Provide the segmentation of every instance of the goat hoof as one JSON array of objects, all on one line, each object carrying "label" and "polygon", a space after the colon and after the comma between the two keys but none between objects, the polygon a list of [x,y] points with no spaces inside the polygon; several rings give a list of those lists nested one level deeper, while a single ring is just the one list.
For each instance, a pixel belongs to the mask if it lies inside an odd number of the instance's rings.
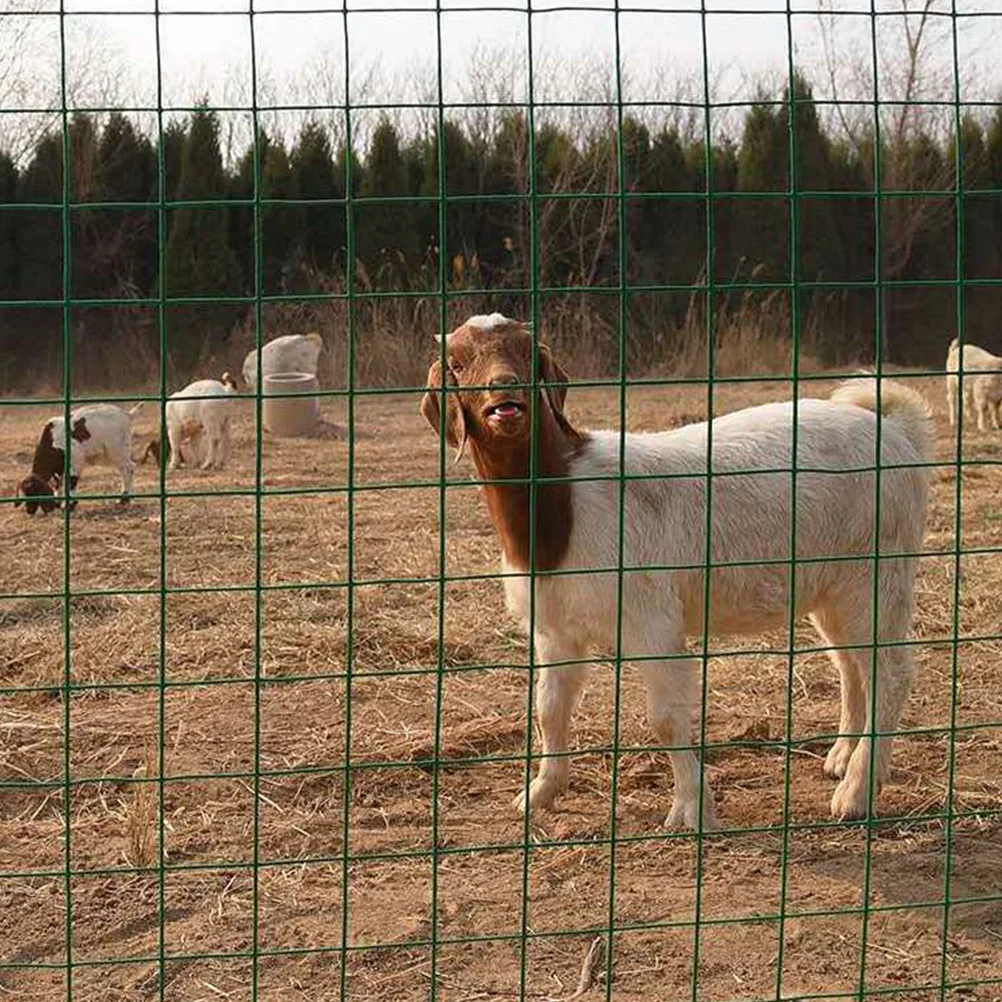
[{"label": "goat hoof", "polygon": [[831,747],[824,763],[824,773],[827,777],[840,780],[845,776],[854,748],[854,742],[846,738],[839,737]]},{"label": "goat hoof", "polygon": [[[533,809],[544,809],[550,807],[560,791],[553,784],[544,784],[537,778],[530,783],[528,794],[528,808]],[[521,816],[526,813],[526,792],[522,790],[511,802]]]},{"label": "goat hoof", "polygon": [[[677,830],[690,830],[695,831],[700,828],[697,822],[698,812],[698,805],[696,800],[683,800],[677,797],[673,801],[672,808],[665,822],[665,827]],[[702,832],[718,831],[722,827],[717,818],[713,802],[704,795]]]},{"label": "goat hoof", "polygon": [[844,778],[834,792],[831,803],[831,814],[833,819],[839,821],[855,821],[865,819],[868,814],[865,784],[848,783]]}]

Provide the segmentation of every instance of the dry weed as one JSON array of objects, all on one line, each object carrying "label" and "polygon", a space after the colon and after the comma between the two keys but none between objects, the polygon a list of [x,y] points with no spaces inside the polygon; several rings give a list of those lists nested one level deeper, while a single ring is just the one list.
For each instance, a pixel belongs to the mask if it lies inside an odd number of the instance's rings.
[{"label": "dry weed", "polygon": [[[508,806],[525,781],[527,650],[495,580],[450,580],[443,593],[444,634],[439,637],[438,488],[370,489],[381,483],[425,483],[438,477],[438,444],[418,415],[418,394],[356,400],[355,467],[353,593],[346,591],[348,514],[344,496],[312,491],[345,483],[348,445],[336,439],[264,440],[266,485],[303,491],[266,496],[261,521],[265,579],[260,636],[255,629],[255,512],[251,497],[170,498],[164,532],[170,585],[234,589],[167,595],[165,693],[160,691],[159,501],[138,496],[128,510],[84,498],[72,518],[70,578],[74,591],[139,591],[147,594],[82,597],[71,606],[71,727],[63,728],[65,653],[60,599],[14,599],[0,605],[0,672],[10,690],[0,707],[0,957],[45,965],[4,970],[3,991],[42,1002],[65,998],[65,814],[60,803],[67,741],[75,780],[71,801],[75,983],[79,997],[128,1002],[149,993],[149,970],[125,958],[155,955],[160,922],[171,953],[208,953],[212,959],[170,962],[169,996],[202,999],[210,982],[238,997],[253,928],[250,862],[257,837],[261,997],[336,1002],[342,937],[346,937],[345,975],[358,1002],[424,999],[430,987],[412,969],[429,959],[431,874],[437,872],[438,990],[457,999],[516,998],[521,990],[518,931],[531,922],[524,987],[535,1000],[567,994],[596,970],[588,999],[600,993],[603,967],[576,951],[608,924],[615,672],[599,664],[577,715],[571,788],[556,810],[532,819],[530,852],[523,851],[524,823]],[[699,989],[712,998],[767,997],[776,987],[774,914],[811,914],[782,961],[786,994],[820,994],[858,979],[861,861],[870,853],[875,936],[893,950],[866,955],[874,991],[939,981],[942,957],[944,861],[944,806],[953,776],[952,867],[959,896],[950,908],[951,979],[970,984],[1002,968],[997,889],[1002,857],[998,763],[1002,715],[998,641],[983,638],[1001,621],[999,471],[988,463],[933,482],[926,547],[941,554],[919,561],[916,682],[899,740],[879,826],[831,827],[821,757],[838,719],[838,679],[823,652],[795,654],[788,749],[788,634],[783,629],[708,662],[709,771],[730,831],[702,843],[661,828],[672,795],[668,755],[650,750],[641,679],[629,666],[621,672],[615,871],[617,934],[613,941],[616,1000],[646,1002],[690,990],[697,871],[702,916]],[[62,521],[29,518],[8,506],[2,511],[4,587],[14,593],[63,591]],[[447,491],[447,573],[485,576],[498,571],[497,542],[475,493],[461,485]],[[705,387],[631,390],[629,427],[654,430],[703,416]],[[222,473],[183,471],[169,481],[172,491],[253,486],[256,438],[249,410],[235,422],[232,465]],[[99,876],[122,865],[155,866],[159,858],[158,748],[136,736],[158,734],[161,709],[171,758],[165,804],[170,853],[162,912],[154,874]],[[4,415],[13,449],[0,456],[0,476],[14,484],[37,435],[39,413]],[[582,426],[607,427],[618,418],[617,392],[571,391],[570,413]],[[713,400],[720,413],[789,394],[789,386],[721,384]],[[940,460],[953,459],[939,379],[919,387],[936,401]],[[965,458],[995,457],[997,433],[964,436]],[[958,487],[963,557],[959,610],[953,601]],[[89,491],[115,490],[114,471],[95,466],[83,480]],[[137,494],[157,484],[148,466],[137,473]],[[124,792],[110,813],[98,795],[107,788]],[[818,645],[810,629],[797,627],[797,649]],[[149,435],[156,419],[147,407],[138,432]],[[967,640],[951,644],[955,611]],[[817,396],[828,389],[813,381],[800,391]],[[324,401],[328,420],[344,417]]]},{"label": "dry weed", "polygon": [[123,818],[127,843],[126,860],[129,865],[139,868],[151,867],[156,862],[158,838],[158,786],[155,780],[159,775],[157,746],[152,738],[146,741],[144,748],[144,761],[137,766],[132,775],[137,782],[130,784],[127,795],[123,800]]}]

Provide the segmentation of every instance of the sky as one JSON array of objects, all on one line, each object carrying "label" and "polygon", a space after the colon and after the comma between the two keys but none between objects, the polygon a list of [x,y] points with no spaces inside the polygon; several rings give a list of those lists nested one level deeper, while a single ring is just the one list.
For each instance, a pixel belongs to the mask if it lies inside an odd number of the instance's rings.
[{"label": "sky", "polygon": [[[214,106],[248,106],[252,89],[252,21],[259,105],[343,103],[346,53],[352,103],[433,102],[437,92],[436,64],[440,44],[444,101],[527,100],[530,16],[512,0],[443,0],[441,19],[436,19],[433,0],[348,0],[347,20],[336,0],[255,0],[252,20],[248,0],[160,0],[159,62],[165,107],[187,108],[203,96]],[[929,0],[875,0],[878,18],[870,17],[871,0],[705,0],[707,67],[714,102],[752,101],[762,83],[786,80],[791,48],[794,62],[808,71],[818,98],[871,98],[871,32],[875,30],[881,65],[878,84],[885,99],[899,96],[901,55],[904,51],[902,3],[916,9]],[[66,63],[77,105],[155,106],[157,97],[157,26],[153,0],[66,0]],[[700,0],[620,0],[618,24],[623,99],[628,102],[703,100],[703,22]],[[530,1],[534,97],[547,102],[615,97],[616,17],[611,0]],[[992,99],[1002,87],[997,55],[1002,45],[1002,0],[955,0],[961,98],[972,101]],[[22,55],[21,86],[14,98],[0,87],[3,108],[32,107],[59,93],[59,0],[0,0],[0,12],[30,8],[43,12],[31,21],[33,34]],[[949,98],[952,90],[953,23],[948,16],[934,18],[925,35],[923,80],[926,97]],[[3,78],[4,36],[15,19],[0,17],[0,84]],[[932,0],[934,11],[948,15],[954,0]],[[821,7],[839,12],[833,20],[818,12]],[[828,66],[836,68],[836,87],[829,82]]]}]

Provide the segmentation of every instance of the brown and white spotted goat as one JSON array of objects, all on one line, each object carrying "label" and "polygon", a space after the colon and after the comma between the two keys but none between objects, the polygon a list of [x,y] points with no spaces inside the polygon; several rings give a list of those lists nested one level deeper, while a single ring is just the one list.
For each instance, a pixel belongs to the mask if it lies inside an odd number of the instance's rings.
[{"label": "brown and white spotted goat", "polygon": [[[637,660],[646,686],[649,723],[661,743],[669,747],[676,786],[669,824],[708,829],[717,826],[712,795],[692,747],[691,721],[700,704],[698,663],[686,657],[686,636],[755,634],[787,626],[791,614],[808,617],[831,651],[843,684],[840,735],[827,758],[825,772],[840,779],[830,805],[835,818],[861,818],[869,811],[872,748],[877,788],[889,775],[891,737],[865,737],[873,704],[877,732],[889,736],[897,726],[913,673],[911,649],[903,643],[911,626],[915,560],[903,555],[921,549],[932,438],[928,409],[920,395],[896,383],[882,382],[878,417],[875,379],[851,380],[829,398],[763,404],[715,419],[710,439],[706,423],[650,434],[576,430],[565,413],[566,375],[525,325],[496,314],[472,318],[446,338],[444,374],[438,360],[431,367],[421,412],[459,454],[468,449],[502,548],[507,605],[526,624],[530,619],[530,588],[534,589],[533,636],[539,667],[535,699],[544,755],[522,808],[547,808],[567,785],[571,716],[589,672],[585,660],[597,649]],[[795,554],[806,562],[789,575],[794,497],[790,472],[796,442]],[[535,426],[536,525],[529,524],[531,427]],[[879,420],[882,470],[879,510],[872,469],[877,453]],[[708,527],[712,582],[707,610],[704,583]],[[708,519],[707,471],[711,440],[714,478]],[[880,641],[872,692],[869,649]],[[872,554],[878,541],[882,554],[875,588]],[[873,598],[877,598],[879,634],[873,637]],[[535,568],[547,574],[528,577],[530,547]],[[531,393],[534,356],[540,393]]]},{"label": "brown and white spotted goat", "polygon": [[[112,404],[85,405],[71,412],[70,421],[69,490],[75,490],[84,465],[104,459],[119,469],[122,479],[122,497],[120,503],[127,503],[131,490],[134,466],[131,453],[132,441],[132,419],[144,404],[140,403],[127,412]],[[46,513],[60,506],[59,494],[66,463],[64,450],[66,441],[64,417],[52,417],[43,428],[36,446],[31,473],[19,484],[15,506],[24,504],[28,514],[32,515],[40,508]],[[76,501],[70,501],[70,508],[75,507]]]}]

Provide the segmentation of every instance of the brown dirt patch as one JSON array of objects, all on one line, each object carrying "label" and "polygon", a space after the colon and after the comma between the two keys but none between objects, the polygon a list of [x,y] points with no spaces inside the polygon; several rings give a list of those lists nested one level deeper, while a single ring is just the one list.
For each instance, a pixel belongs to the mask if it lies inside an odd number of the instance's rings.
[{"label": "brown dirt patch", "polygon": [[[522,824],[508,805],[523,782],[527,647],[505,612],[498,582],[462,580],[445,587],[442,684],[438,671],[438,555],[438,488],[391,486],[437,479],[438,446],[418,415],[416,395],[358,399],[354,482],[369,489],[354,494],[351,562],[345,492],[265,496],[170,497],[166,505],[166,582],[192,590],[160,599],[160,501],[147,497],[120,511],[109,501],[82,501],[72,520],[68,576],[77,596],[70,603],[71,694],[65,706],[63,608],[59,598],[0,599],[0,961],[33,966],[0,969],[0,999],[63,999],[67,889],[72,910],[75,997],[113,1001],[157,998],[163,976],[167,999],[250,999],[256,916],[259,999],[320,1001],[340,998],[342,973],[350,998],[385,1002],[429,997],[434,933],[439,998],[455,1001],[518,998],[524,928],[526,997],[559,998],[572,994],[594,930],[616,921],[613,998],[641,1001],[689,996],[694,962],[701,1000],[858,992],[866,833],[827,824],[831,784],[821,775],[821,758],[837,718],[837,681],[823,654],[796,656],[792,728],[799,743],[790,760],[790,831],[784,872],[783,793],[787,660],[782,634],[755,639],[742,655],[711,660],[708,738],[740,743],[707,756],[727,832],[704,845],[660,828],[672,794],[667,756],[651,752],[638,679],[624,671],[618,786],[614,897],[609,896],[612,672],[600,668],[576,719],[577,758],[568,795],[532,827],[524,915]],[[938,984],[943,958],[951,984],[1002,976],[1001,643],[989,640],[959,643],[954,808],[964,814],[948,832],[942,820],[951,742],[942,731],[901,738],[882,811],[898,819],[873,829],[864,986],[867,990]],[[946,554],[922,559],[918,589],[919,676],[903,726],[943,728],[950,724],[954,558]],[[33,518],[0,505],[0,591],[59,592],[64,580],[62,517]],[[346,484],[348,447],[334,432],[311,440],[265,441],[262,476],[268,488],[325,489]],[[496,543],[473,490],[447,490],[448,573],[489,574],[497,571]],[[1002,621],[1002,575],[997,553],[964,557],[959,618],[962,636],[992,634]],[[963,548],[1002,546],[1001,471],[983,464],[966,469],[961,487]],[[660,428],[704,416],[705,390],[665,387],[629,391],[629,427]],[[238,423],[231,469],[212,475],[183,471],[169,480],[172,491],[249,488],[256,478],[250,409]],[[7,407],[0,480],[15,485],[47,409]],[[927,548],[946,551],[954,545],[956,478],[947,468],[935,475]],[[584,425],[607,425],[617,412],[615,391],[572,391],[570,411]],[[149,866],[159,858],[160,787],[147,785],[162,727],[165,744],[163,887]],[[718,387],[718,411],[784,395],[783,386]],[[968,434],[966,458],[999,459],[999,436]],[[941,455],[952,455],[939,381],[922,386],[939,411]],[[85,471],[82,489],[116,492],[114,474],[98,468]],[[948,845],[953,899],[944,939],[941,907]],[[264,592],[258,624],[254,591],[258,518]],[[344,407],[328,401],[324,417],[338,430],[347,425]],[[965,999],[998,999],[998,984],[957,993]],[[786,918],[781,978],[778,934],[784,874]],[[698,891],[702,926],[697,960],[692,926]],[[68,843],[63,782],[67,761],[71,777]],[[145,467],[136,490],[156,490],[156,473]],[[437,707],[442,768],[433,771]],[[939,994],[914,988],[896,997],[925,1000]],[[261,685],[254,686],[258,625]],[[584,997],[605,997],[600,980]],[[263,772],[255,804],[254,764]],[[68,845],[73,874],[62,878]],[[437,886],[430,852],[437,841]]]}]

